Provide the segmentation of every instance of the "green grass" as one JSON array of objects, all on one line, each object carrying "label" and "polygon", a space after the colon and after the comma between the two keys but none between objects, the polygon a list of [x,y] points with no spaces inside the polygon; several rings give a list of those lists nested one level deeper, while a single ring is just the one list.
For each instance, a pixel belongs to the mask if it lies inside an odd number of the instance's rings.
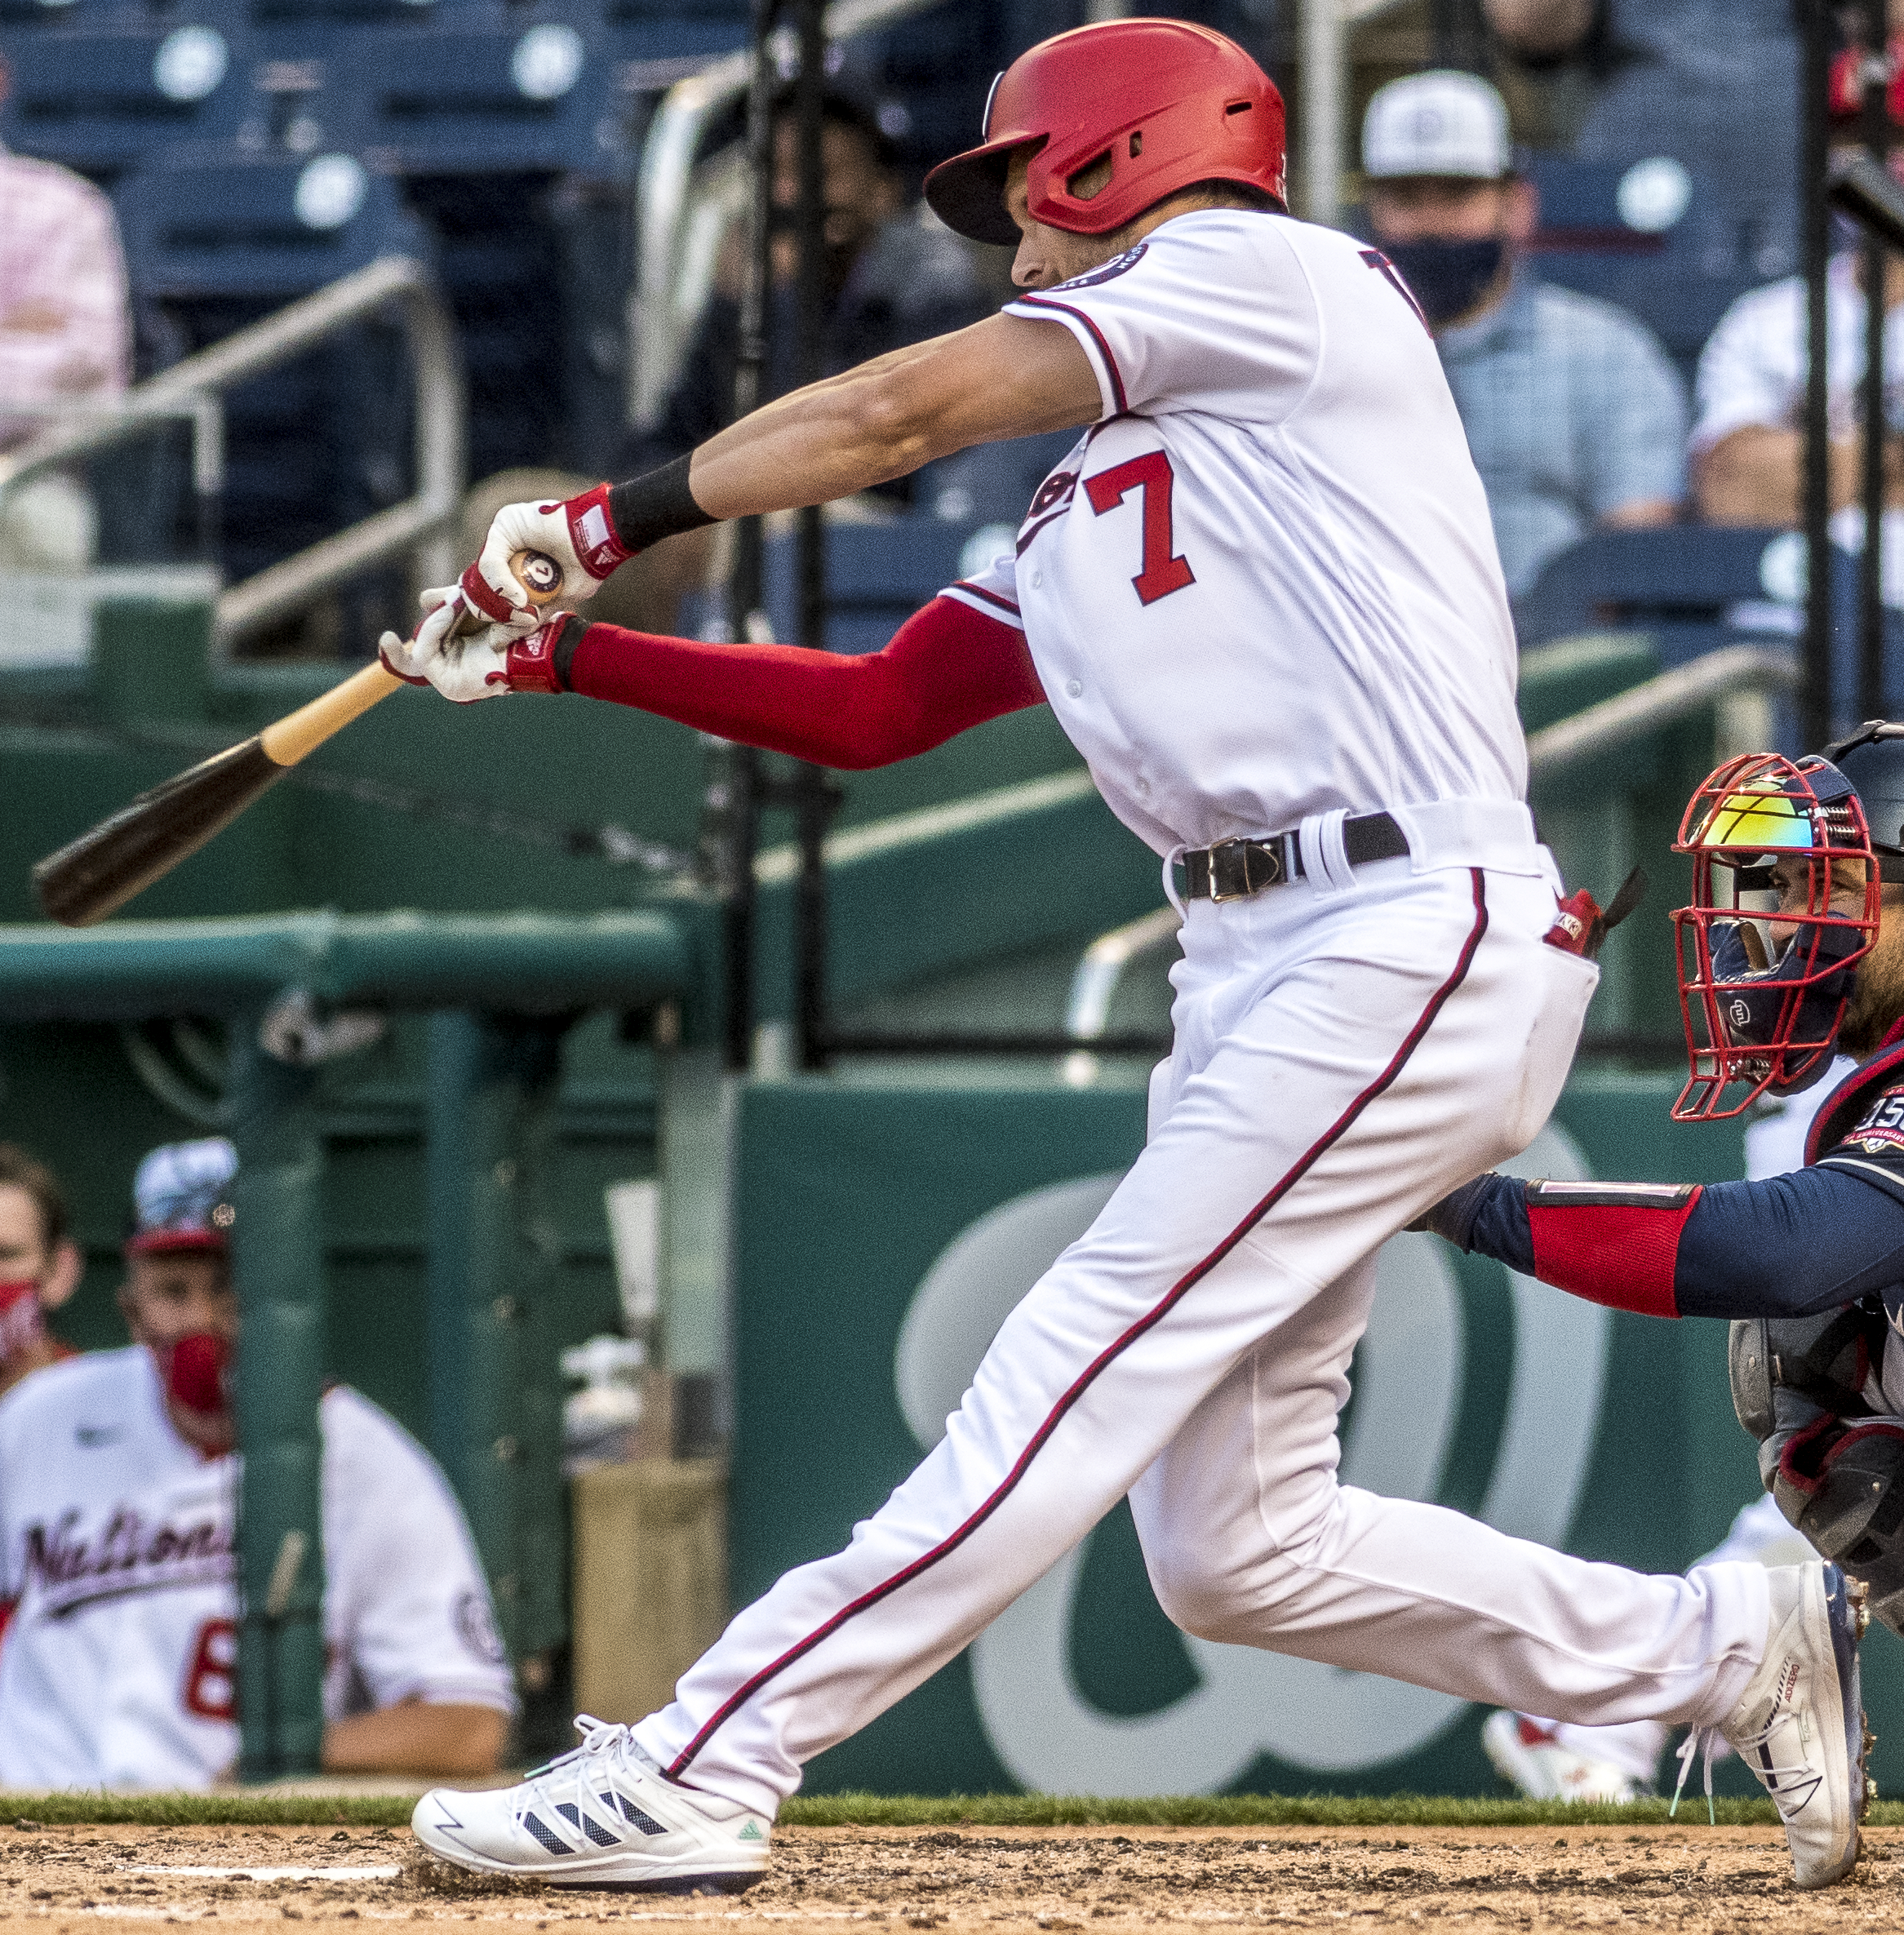
[{"label": "green grass", "polygon": [[[1121,1799],[1032,1795],[899,1797],[847,1794],[794,1797],[783,1810],[782,1822],[792,1826],[980,1828],[1004,1826],[1060,1828],[1076,1826],[1410,1828],[1660,1825],[1669,1818],[1664,1800],[1623,1805],[1543,1804],[1511,1799],[1464,1799],[1403,1794],[1384,1796],[1243,1796]],[[11,1795],[0,1800],[0,1830],[11,1819],[41,1826],[406,1826],[413,1804],[407,1797],[313,1797],[255,1793]],[[1715,1808],[1721,1825],[1772,1825],[1777,1818],[1769,1800],[1720,1799]],[[1870,1811],[1872,1826],[1904,1826],[1904,1802],[1880,1802]],[[1681,1804],[1680,1824],[1695,1829],[1706,1822],[1703,1796]]]}]

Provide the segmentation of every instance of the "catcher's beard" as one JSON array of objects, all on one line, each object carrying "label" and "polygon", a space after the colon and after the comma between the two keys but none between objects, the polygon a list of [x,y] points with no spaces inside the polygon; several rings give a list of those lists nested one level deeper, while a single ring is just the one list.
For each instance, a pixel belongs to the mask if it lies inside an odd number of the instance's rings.
[{"label": "catcher's beard", "polygon": [[1875,1052],[1888,1030],[1904,1015],[1904,888],[1887,885],[1884,890],[1880,931],[1870,951],[1857,965],[1853,992],[1840,1026],[1839,1044],[1843,1051],[1862,1061]]}]

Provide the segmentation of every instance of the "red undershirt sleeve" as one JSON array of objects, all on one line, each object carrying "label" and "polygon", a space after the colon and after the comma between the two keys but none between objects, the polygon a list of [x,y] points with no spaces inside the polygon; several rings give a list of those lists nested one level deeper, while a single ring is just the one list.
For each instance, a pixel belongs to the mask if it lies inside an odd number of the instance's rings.
[{"label": "red undershirt sleeve", "polygon": [[646,634],[598,623],[587,627],[570,661],[566,682],[573,691],[642,709],[718,736],[847,770],[884,766],[928,749],[986,720],[1045,701],[1022,631],[942,595],[912,616],[881,652],[850,656],[788,646],[712,643]]}]

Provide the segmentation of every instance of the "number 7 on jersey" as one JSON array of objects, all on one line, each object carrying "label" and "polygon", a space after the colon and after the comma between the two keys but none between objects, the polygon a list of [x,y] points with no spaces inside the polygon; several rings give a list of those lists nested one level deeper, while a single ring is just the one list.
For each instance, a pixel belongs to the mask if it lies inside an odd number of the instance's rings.
[{"label": "number 7 on jersey", "polygon": [[1142,570],[1131,580],[1142,603],[1146,606],[1195,582],[1195,575],[1186,557],[1173,554],[1174,537],[1172,499],[1174,473],[1167,452],[1159,448],[1117,464],[1085,480],[1085,487],[1094,512],[1101,516],[1119,507],[1133,490],[1142,494]]}]

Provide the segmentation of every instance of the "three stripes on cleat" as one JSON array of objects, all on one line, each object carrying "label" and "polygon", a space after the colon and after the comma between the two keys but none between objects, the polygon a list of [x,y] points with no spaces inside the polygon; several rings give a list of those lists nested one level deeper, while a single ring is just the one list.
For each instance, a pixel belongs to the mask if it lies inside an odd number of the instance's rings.
[{"label": "three stripes on cleat", "polygon": [[[619,1846],[628,1837],[601,1826],[591,1817],[585,1817],[574,1803],[558,1803],[553,1809],[600,1848]],[[663,1825],[619,1793],[609,1792],[597,1797],[610,1813],[619,1813],[644,1835],[655,1835],[667,1832]],[[551,1854],[565,1855],[579,1852],[579,1844],[566,1840],[532,1811],[523,1815],[521,1826]]]}]

